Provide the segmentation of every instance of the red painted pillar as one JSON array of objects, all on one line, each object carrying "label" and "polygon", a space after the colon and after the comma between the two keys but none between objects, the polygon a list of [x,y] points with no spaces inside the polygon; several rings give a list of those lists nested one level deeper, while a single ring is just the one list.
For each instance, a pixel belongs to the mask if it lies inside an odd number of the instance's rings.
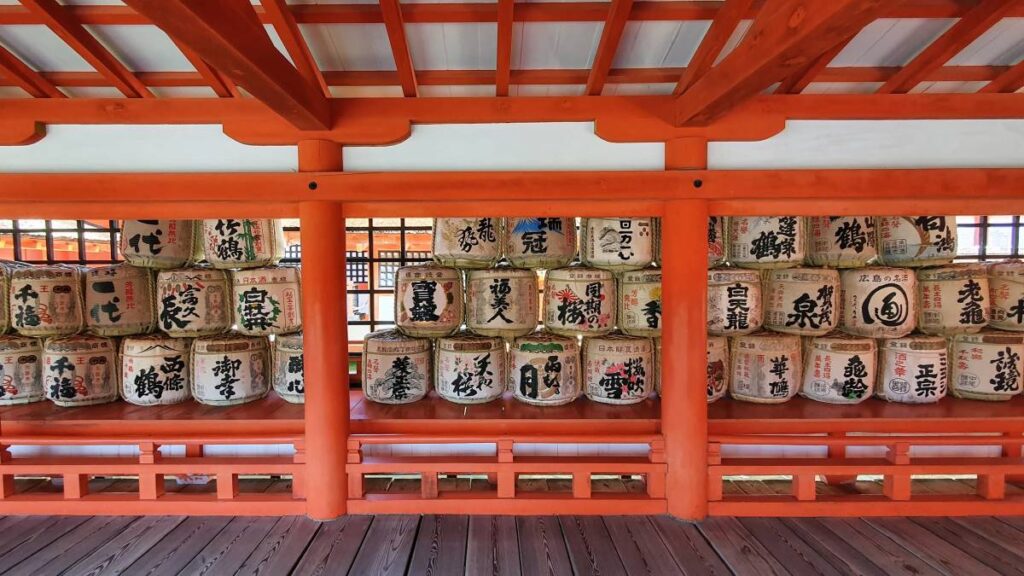
[{"label": "red painted pillar", "polygon": [[[678,518],[697,521],[706,517],[708,508],[708,484],[706,374],[706,253],[708,209],[704,200],[677,200],[665,202],[662,224],[663,310],[665,310],[663,332],[661,425],[666,444],[668,513]],[[706,169],[706,141],[701,138],[666,142],[666,170]]]},{"label": "red painted pillar", "polygon": [[[305,430],[306,459],[304,480],[308,516],[318,520],[334,519],[346,513],[348,484],[345,471],[349,425],[347,302],[345,264],[345,223],[343,205],[339,202],[307,201],[300,204],[302,263],[302,302],[304,325]],[[301,172],[341,171],[341,145],[325,141],[304,141],[299,143],[299,168]]]}]

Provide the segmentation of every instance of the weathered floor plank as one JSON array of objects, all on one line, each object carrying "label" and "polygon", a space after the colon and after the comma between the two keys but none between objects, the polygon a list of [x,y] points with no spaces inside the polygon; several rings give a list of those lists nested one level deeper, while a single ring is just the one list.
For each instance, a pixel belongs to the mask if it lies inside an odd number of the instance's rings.
[{"label": "weathered floor plank", "polygon": [[550,516],[516,518],[521,566],[523,575],[539,576],[571,574],[572,570],[564,538],[557,518]]},{"label": "weathered floor plank", "polygon": [[146,551],[129,567],[126,573],[141,576],[171,576],[177,574],[210,543],[231,520],[231,517],[190,517],[176,527],[162,541]]},{"label": "weathered floor plank", "polygon": [[209,575],[232,574],[238,569],[272,528],[278,519],[265,517],[235,517],[183,569],[182,573],[198,576]]},{"label": "weathered floor plank", "polygon": [[958,548],[955,542],[946,542],[928,530],[906,518],[869,518],[864,521],[940,571],[951,574],[968,574],[980,576],[993,576],[999,573]]},{"label": "weathered floor plank", "polygon": [[559,520],[566,543],[569,557],[576,576],[595,576],[624,573],[625,569],[615,550],[614,544],[606,526],[600,517],[586,516],[562,516]]},{"label": "weathered floor plank", "polygon": [[620,558],[628,574],[665,575],[680,575],[684,572],[674,561],[671,553],[655,529],[643,516],[606,516],[604,520]]},{"label": "weathered floor plank", "polygon": [[249,556],[235,574],[239,576],[244,575],[265,575],[288,574],[297,563],[318,530],[320,523],[305,517],[292,516],[280,518],[269,533]]},{"label": "weathered floor plank", "polygon": [[372,521],[363,543],[357,554],[350,573],[368,576],[393,576],[404,575],[409,562],[420,518],[416,516],[400,515],[402,516],[375,516]]},{"label": "weathered floor plank", "polygon": [[835,558],[830,553],[826,559],[817,549],[806,542],[779,520],[771,518],[744,518],[739,521],[761,544],[771,552],[776,559],[792,573],[797,574],[821,574],[827,576],[841,576],[840,568],[843,564],[833,565],[829,560]]},{"label": "weathered floor plank", "polygon": [[293,571],[294,575],[309,576],[348,574],[371,523],[371,516],[347,516],[336,520],[322,523],[319,529]]},{"label": "weathered floor plank", "polygon": [[650,519],[668,548],[678,566],[688,575],[725,575],[732,573],[702,534],[695,524],[683,522],[667,516],[655,516]]},{"label": "weathered floor plank", "polygon": [[698,525],[701,531],[731,570],[738,574],[755,574],[762,575],[771,574],[784,575],[789,573],[735,518],[717,517],[709,518]]},{"label": "weathered floor plank", "polygon": [[47,517],[47,521],[37,525],[31,530],[20,524],[12,524],[5,528],[0,525],[0,534],[5,535],[0,542],[0,547],[6,551],[0,556],[0,573],[4,573],[44,548],[50,545],[57,539],[86,521],[89,517],[61,516]]},{"label": "weathered floor plank", "polygon": [[466,557],[468,533],[468,516],[443,516],[429,515],[422,517],[408,570],[409,574],[436,576],[442,575],[463,574],[466,568]]},{"label": "weathered floor plank", "polygon": [[124,530],[139,518],[118,516],[116,517],[94,517],[79,525],[10,569],[8,574],[19,576],[37,576],[41,574],[56,574],[62,572]]},{"label": "weathered floor plank", "polygon": [[465,576],[519,576],[523,574],[521,567],[519,542],[515,518],[508,516],[474,516],[469,518]]},{"label": "weathered floor plank", "polygon": [[93,576],[121,574],[144,553],[155,545],[185,519],[184,517],[144,517],[136,521],[68,569],[69,573]]}]

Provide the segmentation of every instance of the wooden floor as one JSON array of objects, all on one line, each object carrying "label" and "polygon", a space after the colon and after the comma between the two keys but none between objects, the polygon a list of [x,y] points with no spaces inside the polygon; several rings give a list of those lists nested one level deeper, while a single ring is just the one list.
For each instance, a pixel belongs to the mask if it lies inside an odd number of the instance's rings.
[{"label": "wooden floor", "polygon": [[[322,524],[303,517],[267,518],[217,517],[8,517],[0,518],[0,575],[99,574],[240,574],[465,575],[508,574],[536,575],[693,574],[859,574],[968,575],[1024,574],[1024,518],[754,519],[714,518],[694,525],[663,517],[352,516]],[[729,491],[760,493],[782,491],[784,483],[769,481],[739,481],[730,483]],[[972,489],[969,482],[937,480],[923,482],[924,490],[946,493]],[[252,480],[256,489],[287,489],[287,481]],[[873,492],[875,482],[858,482],[858,491]],[[117,489],[117,480],[107,487]]]}]

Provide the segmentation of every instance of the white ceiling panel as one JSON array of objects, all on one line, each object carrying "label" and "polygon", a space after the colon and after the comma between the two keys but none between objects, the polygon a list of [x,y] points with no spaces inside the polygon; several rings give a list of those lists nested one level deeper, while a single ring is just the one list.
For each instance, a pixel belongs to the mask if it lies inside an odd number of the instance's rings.
[{"label": "white ceiling panel", "polygon": [[212,88],[196,86],[191,86],[187,87],[151,87],[150,89],[158,98],[216,98],[217,95]]},{"label": "white ceiling panel", "polygon": [[665,22],[655,21],[627,22],[612,68],[645,68],[682,67],[687,65],[695,53],[702,39],[710,26],[710,21]]},{"label": "white ceiling panel", "polygon": [[282,55],[284,55],[286,59],[294,65],[294,63],[279,35],[273,25],[266,24],[264,26],[271,40],[274,45]]},{"label": "white ceiling panel", "polygon": [[61,89],[69,96],[75,98],[123,98],[124,94],[117,89],[112,87],[62,87]]},{"label": "white ceiling panel", "polygon": [[124,5],[123,1],[117,0],[60,0],[61,3],[67,5]]},{"label": "white ceiling panel", "polygon": [[314,58],[321,70],[331,71],[340,70],[356,71],[377,70],[396,70],[385,27],[381,24],[321,24],[311,25],[299,24],[300,28]]},{"label": "white ceiling panel", "polygon": [[867,26],[844,48],[829,65],[836,67],[859,66],[902,66],[906,64],[955,23],[956,19],[878,19]]},{"label": "white ceiling panel", "polygon": [[415,70],[469,70],[494,69],[496,65],[496,40],[497,24],[477,23],[468,23],[454,24],[406,24],[405,29]]},{"label": "white ceiling panel", "polygon": [[0,43],[15,54],[30,67],[36,70],[51,71],[67,71],[78,72],[93,71],[92,67],[45,25],[12,25],[8,26],[0,26]]},{"label": "white ceiling panel", "polygon": [[973,93],[978,91],[988,83],[987,81],[940,81],[936,82],[923,82],[914,87],[909,93]]},{"label": "white ceiling panel", "polygon": [[1004,18],[949,61],[946,65],[1012,65],[1024,59],[1024,18]]},{"label": "white ceiling panel", "polygon": [[401,86],[331,86],[330,89],[332,97],[343,98],[364,98],[387,97],[403,97],[404,95]]},{"label": "white ceiling panel", "polygon": [[578,69],[591,68],[603,27],[603,22],[530,22],[514,24],[513,36],[512,69]]},{"label": "white ceiling panel", "polygon": [[731,53],[744,39],[754,20],[741,20],[732,34],[723,47],[714,63],[715,66]]},{"label": "white ceiling panel", "polygon": [[847,83],[837,82],[812,82],[803,90],[802,94],[868,94],[876,92],[884,83],[879,82],[851,82]]},{"label": "white ceiling panel", "polygon": [[419,86],[419,95],[423,97],[493,97],[495,94],[495,85],[456,85],[454,86]]},{"label": "white ceiling panel", "polygon": [[646,83],[644,84],[612,84],[606,85],[602,93],[604,95],[620,96],[641,95],[667,95],[673,92],[675,84],[671,83]]},{"label": "white ceiling panel", "polygon": [[156,26],[124,25],[98,25],[86,27],[100,43],[130,70],[135,71],[194,71],[193,67],[164,32]]},{"label": "white ceiling panel", "polygon": [[20,88],[12,86],[0,86],[0,98],[28,98],[32,96]]},{"label": "white ceiling panel", "polygon": [[580,96],[584,94],[585,89],[585,85],[514,85],[510,87],[510,96]]}]

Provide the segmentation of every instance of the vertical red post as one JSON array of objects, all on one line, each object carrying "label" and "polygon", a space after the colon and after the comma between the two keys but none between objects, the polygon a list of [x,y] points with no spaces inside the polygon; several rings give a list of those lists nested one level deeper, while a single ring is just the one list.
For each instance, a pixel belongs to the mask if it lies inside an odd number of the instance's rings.
[{"label": "vertical red post", "polygon": [[[704,200],[676,200],[665,202],[662,224],[663,307],[665,311],[663,333],[661,428],[665,438],[667,467],[666,490],[669,514],[681,519],[697,521],[706,517],[708,508],[708,423],[706,393],[706,253],[708,209]],[[706,139],[693,138],[666,142],[666,170],[706,169]]]},{"label": "vertical red post", "polygon": [[[345,266],[345,221],[342,203],[323,201],[305,201],[300,203],[300,236],[302,252],[302,303],[304,323],[305,425],[306,472],[304,480],[308,515],[315,520],[329,520],[346,514],[347,500],[346,461],[349,423],[347,300]],[[341,145],[327,141],[301,141],[299,145],[299,171],[304,172],[341,171]]]}]

